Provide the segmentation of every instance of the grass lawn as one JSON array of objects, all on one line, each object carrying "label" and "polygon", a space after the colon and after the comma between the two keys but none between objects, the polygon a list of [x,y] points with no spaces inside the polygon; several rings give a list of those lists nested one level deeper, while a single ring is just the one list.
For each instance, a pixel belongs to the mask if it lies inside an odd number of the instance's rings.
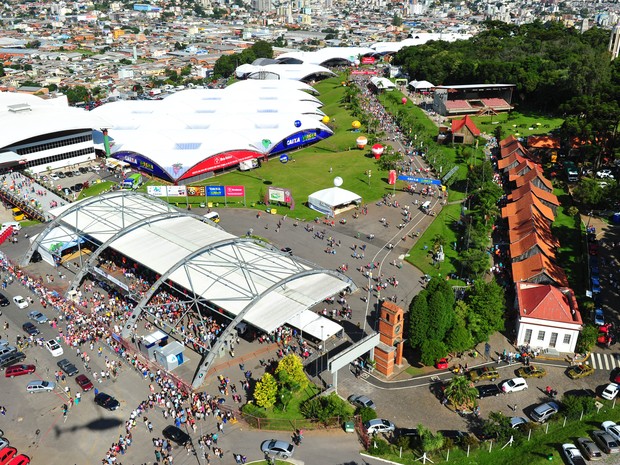
[{"label": "grass lawn", "polygon": [[571,217],[566,213],[572,204],[571,196],[564,190],[556,187],[553,192],[558,198],[561,204],[557,211],[556,218],[552,226],[552,230],[555,236],[560,242],[560,247],[557,254],[558,263],[564,270],[567,276],[570,286],[578,297],[585,297],[587,274],[586,252],[583,247],[582,224],[579,215]]},{"label": "grass lawn", "polygon": [[[409,253],[406,260],[418,268],[424,273],[434,277],[444,277],[449,274],[454,272],[459,273],[458,262],[459,264],[459,256],[452,246],[457,240],[456,232],[452,229],[454,222],[459,220],[461,211],[461,204],[449,204],[444,207],[440,213],[429,227],[419,239]],[[445,261],[437,265],[432,264],[429,252],[433,246],[433,240],[437,235],[441,235],[447,243],[444,245]]]},{"label": "grass lawn", "polygon": [[561,118],[555,118],[544,115],[532,114],[522,114],[514,111],[510,113],[501,113],[497,115],[481,116],[472,117],[475,123],[481,131],[490,134],[494,134],[496,126],[501,126],[503,138],[507,137],[512,134],[518,137],[526,137],[532,135],[545,135],[554,129],[559,128],[562,124],[564,120]]},{"label": "grass lawn", "polygon": [[[563,418],[549,424],[548,434],[545,434],[546,425],[543,425],[532,433],[530,442],[525,438],[516,440],[514,445],[501,450],[502,444],[493,443],[491,452],[489,452],[489,442],[482,443],[481,447],[471,448],[469,457],[466,457],[466,452],[460,449],[451,449],[448,463],[455,465],[495,465],[499,464],[516,465],[520,464],[539,465],[549,463],[548,454],[552,454],[554,462],[561,464],[565,463],[561,453],[561,445],[565,443],[574,443],[577,437],[588,437],[593,430],[600,429],[601,422],[615,418],[617,414],[607,402],[605,407],[597,414],[585,417],[583,421],[567,422],[565,427],[562,426]],[[421,455],[413,454],[409,451],[403,453],[403,458],[399,460],[397,447],[393,445],[393,452],[381,457],[403,464],[412,465],[421,463],[413,461]],[[443,463],[447,455],[445,451],[438,454],[431,454],[430,458],[436,463]],[[608,460],[603,463],[617,463]]]},{"label": "grass lawn", "polygon": [[89,197],[96,196],[107,190],[111,188],[115,183],[110,181],[103,181],[103,182],[91,184],[88,188],[83,189],[80,194],[79,199],[81,199]]},{"label": "grass lawn", "polygon": [[313,384],[309,384],[307,388],[294,394],[285,411],[280,410],[276,408],[266,409],[262,411],[266,414],[266,418],[255,419],[249,422],[255,427],[259,426],[253,423],[257,421],[260,422],[260,428],[284,431],[298,429],[298,428],[307,429],[314,427],[312,422],[304,418],[299,410],[302,403],[307,400],[317,395],[321,391]]},{"label": "grass lawn", "polygon": [[412,376],[412,377],[421,375],[426,373],[426,371],[424,369],[411,366],[405,369],[406,374],[407,373]]}]

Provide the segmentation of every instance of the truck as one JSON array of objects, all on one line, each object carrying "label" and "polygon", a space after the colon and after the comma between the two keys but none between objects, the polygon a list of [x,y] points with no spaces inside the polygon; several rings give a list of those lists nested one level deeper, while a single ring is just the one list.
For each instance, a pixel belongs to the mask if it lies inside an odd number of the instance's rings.
[{"label": "truck", "polygon": [[142,176],[141,174],[135,173],[134,173],[125,178],[120,186],[124,189],[134,189],[134,190],[141,186],[143,181]]},{"label": "truck", "polygon": [[570,182],[577,182],[579,179],[579,171],[574,162],[570,161],[566,161],[564,164],[564,168],[566,175],[567,181]]}]

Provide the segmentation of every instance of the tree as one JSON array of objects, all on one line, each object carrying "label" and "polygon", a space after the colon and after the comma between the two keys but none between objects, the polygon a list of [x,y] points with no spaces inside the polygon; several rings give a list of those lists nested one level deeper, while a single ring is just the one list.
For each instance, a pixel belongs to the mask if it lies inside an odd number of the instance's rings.
[{"label": "tree", "polygon": [[420,346],[420,352],[421,354],[420,359],[423,364],[428,366],[432,366],[435,362],[437,360],[445,356],[448,351],[446,346],[443,341],[435,339],[431,339],[429,333],[426,340],[424,340]]},{"label": "tree", "polygon": [[474,341],[470,332],[467,328],[465,321],[457,318],[455,318],[454,324],[446,336],[446,345],[449,352],[463,352],[473,347],[474,345]]},{"label": "tree", "polygon": [[396,13],[394,13],[392,20],[392,25],[398,27],[402,26],[403,22],[402,18]]},{"label": "tree", "polygon": [[423,341],[425,341],[428,335],[430,316],[428,312],[427,291],[425,289],[416,296],[415,296],[410,306],[410,321],[409,342],[411,347],[415,349],[420,347]]},{"label": "tree", "polygon": [[423,452],[427,453],[432,452],[439,450],[443,447],[444,441],[444,437],[440,433],[434,434],[427,428],[420,424],[418,426],[418,432],[420,436],[420,442]]},{"label": "tree", "polygon": [[259,40],[250,47],[256,58],[273,58],[273,49],[272,45],[268,42],[261,40]]},{"label": "tree", "polygon": [[586,324],[583,328],[579,336],[576,346],[576,350],[578,353],[582,353],[589,352],[593,348],[597,341],[598,333],[598,328],[591,324]]},{"label": "tree", "polygon": [[301,405],[300,410],[305,418],[313,418],[317,419],[323,423],[328,424],[330,420],[336,417],[341,419],[350,417],[352,415],[353,411],[352,407],[334,392],[326,396],[315,397],[306,401]]},{"label": "tree", "polygon": [[478,392],[471,381],[466,377],[462,375],[456,375],[448,383],[444,392],[445,396],[456,409],[461,410],[465,410],[472,409],[475,405]]},{"label": "tree", "polygon": [[370,420],[378,418],[377,417],[377,415],[376,410],[369,407],[358,407],[355,412],[355,414],[360,416],[361,418],[362,423],[364,423]]},{"label": "tree", "polygon": [[482,276],[489,266],[490,260],[488,253],[484,250],[473,248],[461,252],[461,264],[463,268],[463,272],[467,275],[478,277]]},{"label": "tree", "polygon": [[433,292],[428,302],[428,312],[432,317],[429,322],[429,327],[430,333],[426,336],[439,341],[444,341],[446,335],[448,331],[452,326],[453,322],[453,306],[445,300],[444,293],[438,292]]},{"label": "tree", "polygon": [[262,377],[256,384],[253,395],[255,401],[258,406],[265,408],[271,408],[275,403],[277,398],[278,388],[277,382],[271,374],[265,373]]},{"label": "tree", "polygon": [[301,360],[296,354],[289,354],[279,361],[275,373],[282,384],[288,387],[293,391],[305,388],[308,383],[308,379],[303,369],[303,365]]},{"label": "tree", "polygon": [[580,418],[582,414],[588,415],[586,414],[593,413],[596,409],[594,397],[584,396],[577,396],[568,394],[570,395],[564,395],[562,399],[562,403],[564,415],[569,418],[574,419]]},{"label": "tree", "polygon": [[505,440],[519,431],[512,428],[510,424],[510,418],[499,412],[490,412],[488,420],[482,420],[482,432],[489,437],[501,439]]},{"label": "tree", "polygon": [[573,191],[573,196],[575,200],[588,208],[596,207],[601,204],[605,198],[605,189],[601,186],[597,180],[590,178],[582,178],[578,185],[577,185]]},{"label": "tree", "polygon": [[470,322],[474,323],[470,329],[475,343],[486,341],[491,333],[500,330],[504,328],[504,316],[506,308],[504,293],[502,287],[494,280],[489,282],[480,281],[476,281],[474,285],[469,291],[466,298],[466,303],[471,310],[468,318]]}]

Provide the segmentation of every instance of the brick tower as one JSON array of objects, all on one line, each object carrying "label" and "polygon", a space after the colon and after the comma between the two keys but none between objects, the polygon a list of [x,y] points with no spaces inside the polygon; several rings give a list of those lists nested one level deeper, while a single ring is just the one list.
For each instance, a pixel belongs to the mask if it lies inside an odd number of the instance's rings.
[{"label": "brick tower", "polygon": [[389,377],[393,374],[394,366],[402,366],[403,340],[403,333],[404,313],[402,308],[391,302],[384,302],[380,310],[379,330],[380,338],[380,344],[374,348],[374,356],[376,363],[376,370],[385,376]]}]

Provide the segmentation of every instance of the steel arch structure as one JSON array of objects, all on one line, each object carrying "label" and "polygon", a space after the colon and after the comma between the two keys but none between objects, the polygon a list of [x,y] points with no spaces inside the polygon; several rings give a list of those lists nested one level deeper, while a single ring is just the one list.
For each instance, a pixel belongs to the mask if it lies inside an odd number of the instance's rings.
[{"label": "steel arch structure", "polygon": [[145,193],[130,191],[123,191],[121,190],[89,198],[72,205],[50,222],[46,227],[35,239],[31,244],[20,262],[21,266],[27,266],[31,259],[34,253],[43,242],[51,231],[62,224],[63,220],[72,214],[79,214],[80,210],[100,203],[102,208],[108,200],[119,198],[123,199],[131,197],[146,198],[152,203],[158,204],[163,210],[169,212],[178,211],[173,207],[164,202]]},{"label": "steel arch structure", "polygon": [[[201,385],[205,376],[227,338],[238,323],[242,321],[249,311],[265,296],[277,289],[283,287],[288,283],[306,276],[318,274],[329,274],[347,283],[352,291],[357,288],[351,279],[336,271],[317,268],[308,270],[301,269],[297,272],[278,281],[262,292],[258,293],[255,286],[248,286],[249,293],[248,298],[249,304],[237,315],[220,335],[206,356],[203,357],[192,382],[194,390]],[[249,243],[267,246],[277,252],[276,248],[262,241],[252,238],[236,238],[224,240],[204,246],[180,260],[164,273],[158,279],[145,294],[133,310],[130,316],[124,325],[121,335],[125,340],[131,336],[132,330],[143,310],[162,285],[167,281],[174,272],[183,267],[187,267],[192,260],[218,248],[238,245],[242,243]],[[252,284],[252,278],[245,269],[244,274],[247,280],[248,284]],[[244,262],[240,262],[239,267],[243,269]],[[194,301],[198,300],[194,293]]]},{"label": "steel arch structure", "polygon": [[154,216],[148,217],[131,224],[125,228],[121,229],[102,244],[91,254],[86,262],[80,269],[73,279],[68,288],[65,298],[71,290],[76,288],[82,280],[91,270],[94,264],[103,251],[105,251],[114,241],[127,234],[146,225],[157,222],[177,217],[194,217],[200,221],[205,222],[219,229],[223,229],[220,226],[202,216],[188,212],[175,210],[170,212],[162,213]]}]

